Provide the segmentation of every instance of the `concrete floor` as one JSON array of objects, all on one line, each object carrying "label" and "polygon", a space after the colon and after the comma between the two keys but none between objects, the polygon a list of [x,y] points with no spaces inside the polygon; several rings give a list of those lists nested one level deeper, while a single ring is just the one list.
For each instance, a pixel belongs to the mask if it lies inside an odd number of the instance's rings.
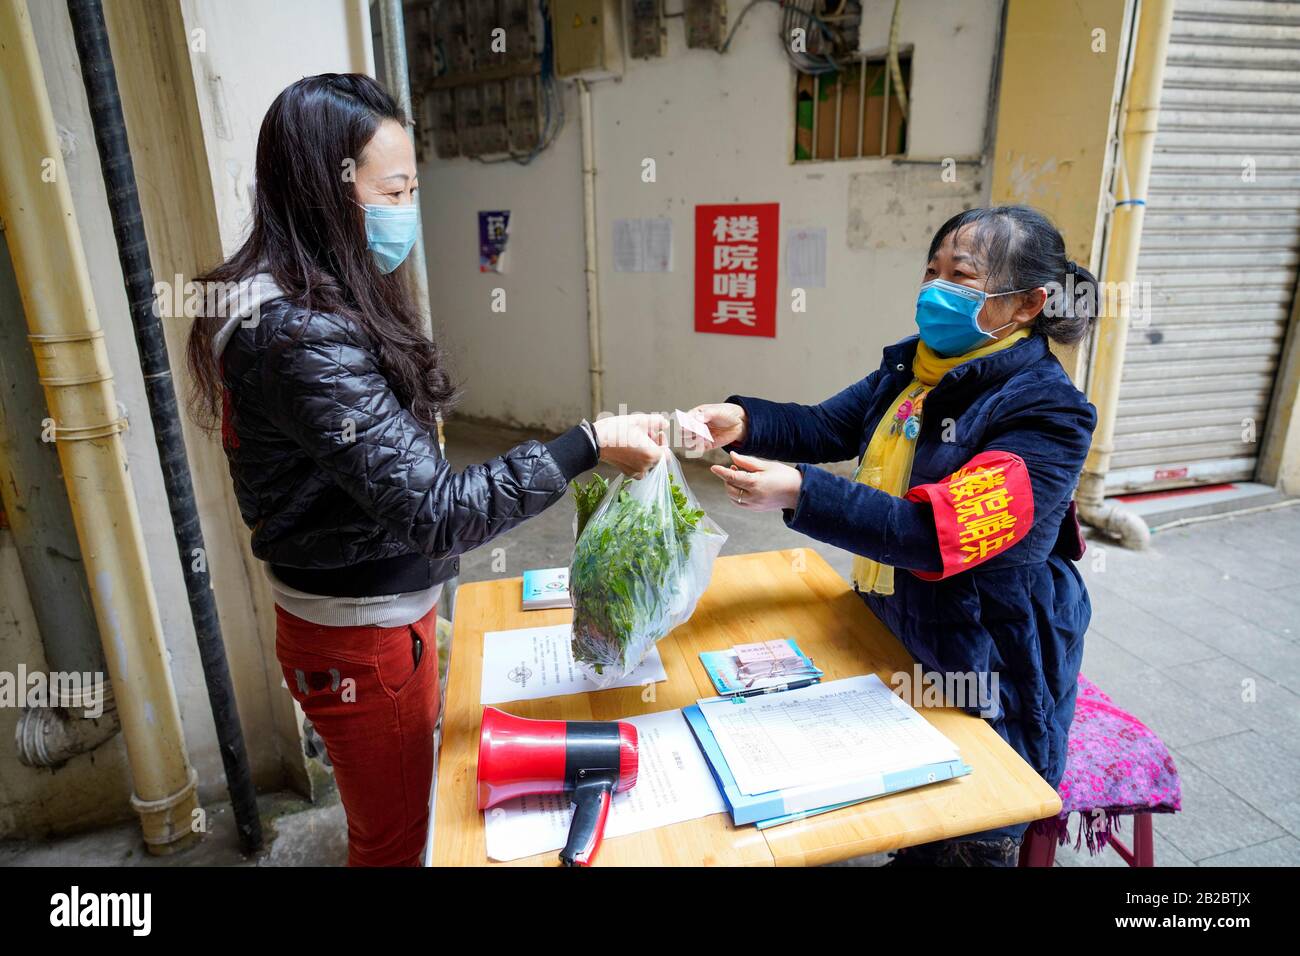
[{"label": "concrete floor", "polygon": [[[1187,526],[1157,534],[1149,551],[1138,553],[1093,540],[1081,566],[1095,609],[1083,670],[1122,707],[1140,717],[1169,744],[1183,779],[1183,813],[1155,818],[1156,865],[1300,865],[1300,563],[1293,558],[1300,539],[1300,506]],[[0,865],[76,864],[81,865],[337,865],[346,858],[345,820],[335,794],[328,792],[316,807],[284,794],[263,797],[263,815],[270,818],[268,848],[256,860],[239,857],[228,808],[213,807],[213,829],[201,847],[161,862],[142,855],[134,823],[48,843],[0,843]],[[573,505],[568,497],[542,515],[462,560],[462,583],[521,574],[526,568],[566,565],[572,552]],[[776,514],[752,514],[733,507],[702,462],[685,462],[688,482],[706,510],[730,535],[723,554],[803,546],[813,548],[846,578],[851,564],[848,554],[790,532]],[[531,436],[486,426],[454,423],[448,428],[449,456],[456,466],[480,462]],[[1114,852],[1096,856],[1061,848],[1057,866],[1123,866]],[[493,571],[494,548],[503,548],[504,571]],[[852,861],[857,865],[878,865],[883,856]]]}]

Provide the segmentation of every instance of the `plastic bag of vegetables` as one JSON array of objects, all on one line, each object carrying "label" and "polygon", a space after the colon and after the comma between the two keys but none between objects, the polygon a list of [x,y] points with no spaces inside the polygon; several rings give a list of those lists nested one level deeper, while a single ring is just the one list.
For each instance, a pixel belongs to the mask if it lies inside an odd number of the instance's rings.
[{"label": "plastic bag of vegetables", "polygon": [[636,669],[655,642],[691,616],[710,579],[713,564],[728,535],[704,513],[686,483],[676,457],[666,448],[661,460],[640,480],[619,477],[611,484],[598,475],[585,485],[573,484],[577,508],[576,543],[569,578],[574,615],[572,637],[573,655],[600,687],[604,688]]}]

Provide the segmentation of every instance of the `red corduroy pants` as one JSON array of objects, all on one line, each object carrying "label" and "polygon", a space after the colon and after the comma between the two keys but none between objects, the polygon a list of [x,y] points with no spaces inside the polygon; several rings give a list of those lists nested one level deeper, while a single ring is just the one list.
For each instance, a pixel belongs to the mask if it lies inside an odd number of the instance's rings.
[{"label": "red corduroy pants", "polygon": [[417,623],[399,627],[329,627],[305,621],[277,607],[277,655],[286,684],[326,746],[348,823],[348,866],[419,866],[426,836],[433,765],[433,736],[440,703],[436,633],[436,607]]}]

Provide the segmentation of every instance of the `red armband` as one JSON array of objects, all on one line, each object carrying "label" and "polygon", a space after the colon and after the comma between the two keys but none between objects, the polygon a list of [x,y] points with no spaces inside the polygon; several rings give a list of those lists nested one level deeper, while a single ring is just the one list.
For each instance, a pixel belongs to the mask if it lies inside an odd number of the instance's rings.
[{"label": "red armband", "polygon": [[1027,535],[1033,523],[1034,509],[1031,485],[1026,465],[1018,455],[1002,451],[981,452],[942,482],[916,486],[906,493],[906,500],[930,503],[933,512],[943,569],[939,573],[914,571],[915,576],[928,581],[940,580],[980,564],[1005,551]]}]

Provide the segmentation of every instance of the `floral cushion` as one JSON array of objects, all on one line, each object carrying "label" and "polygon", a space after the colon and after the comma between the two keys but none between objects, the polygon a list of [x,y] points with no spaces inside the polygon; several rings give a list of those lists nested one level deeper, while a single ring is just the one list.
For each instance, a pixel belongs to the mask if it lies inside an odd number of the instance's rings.
[{"label": "floral cushion", "polygon": [[1064,806],[1057,820],[1043,822],[1056,831],[1060,843],[1069,841],[1068,823],[1071,812],[1081,814],[1075,848],[1085,841],[1093,854],[1106,846],[1122,815],[1137,812],[1177,812],[1181,807],[1181,782],[1172,758],[1164,742],[1138,719],[1115,705],[1107,695],[1080,673],[1078,680],[1078,698],[1069,736],[1066,770],[1057,788]]}]

